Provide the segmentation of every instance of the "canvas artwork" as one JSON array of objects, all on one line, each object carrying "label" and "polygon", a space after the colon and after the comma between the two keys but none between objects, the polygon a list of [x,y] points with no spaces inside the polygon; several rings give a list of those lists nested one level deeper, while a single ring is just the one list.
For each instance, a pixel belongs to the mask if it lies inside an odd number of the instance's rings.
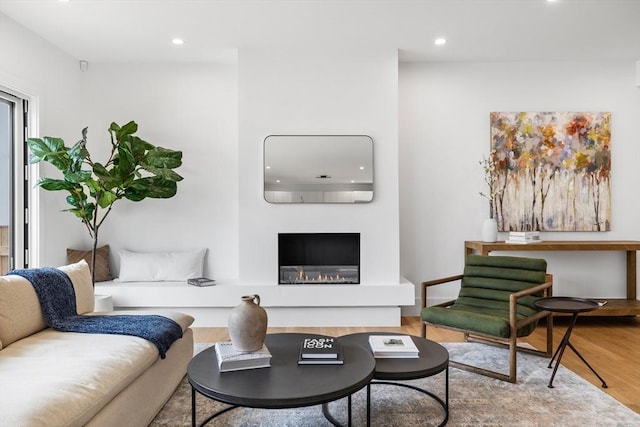
[{"label": "canvas artwork", "polygon": [[489,160],[494,163],[495,171],[494,203],[492,209],[500,231],[609,231],[611,216],[611,133],[609,112],[493,112],[490,119],[491,135],[491,155]]}]

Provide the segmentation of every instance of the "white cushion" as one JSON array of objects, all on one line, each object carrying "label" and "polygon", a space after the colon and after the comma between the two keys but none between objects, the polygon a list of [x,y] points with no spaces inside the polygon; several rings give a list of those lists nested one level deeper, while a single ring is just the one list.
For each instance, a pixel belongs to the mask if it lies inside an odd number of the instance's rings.
[{"label": "white cushion", "polygon": [[180,252],[133,252],[125,250],[120,250],[120,272],[118,280],[122,282],[139,281],[184,281],[189,278],[202,277],[203,273],[204,260],[206,249],[198,249],[196,250]]}]

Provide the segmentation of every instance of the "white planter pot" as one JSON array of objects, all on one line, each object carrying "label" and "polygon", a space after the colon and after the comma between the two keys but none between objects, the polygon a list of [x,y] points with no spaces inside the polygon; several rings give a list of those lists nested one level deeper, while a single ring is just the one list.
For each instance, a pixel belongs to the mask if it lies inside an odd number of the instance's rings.
[{"label": "white planter pot", "polygon": [[496,219],[492,218],[488,218],[484,220],[482,230],[482,242],[497,242],[498,232],[497,223]]}]

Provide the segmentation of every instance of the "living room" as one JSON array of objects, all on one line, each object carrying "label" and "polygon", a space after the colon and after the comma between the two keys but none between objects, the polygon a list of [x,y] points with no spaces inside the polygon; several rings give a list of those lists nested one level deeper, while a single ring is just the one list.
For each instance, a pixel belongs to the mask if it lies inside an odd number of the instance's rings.
[{"label": "living room", "polygon": [[[545,240],[638,240],[640,208],[635,183],[640,182],[640,146],[635,129],[640,112],[637,66],[640,46],[613,47],[602,41],[583,42],[593,30],[583,23],[597,18],[613,41],[636,40],[638,7],[635,2],[590,2],[582,9],[573,2],[521,2],[516,7],[500,1],[469,7],[468,13],[459,13],[460,3],[443,9],[456,29],[467,26],[490,35],[483,47],[470,31],[466,41],[456,40],[438,18],[411,12],[410,3],[393,17],[395,28],[379,17],[395,10],[382,2],[368,15],[365,1],[339,19],[331,6],[297,10],[258,8],[249,24],[288,40],[279,44],[239,39],[232,45],[224,31],[234,34],[232,18],[246,11],[221,1],[231,14],[211,14],[207,27],[218,29],[198,40],[201,29],[193,25],[166,24],[154,49],[133,39],[108,43],[119,31],[115,16],[124,16],[123,29],[139,26],[143,11],[127,11],[125,2],[99,11],[108,24],[94,37],[96,22],[82,21],[88,2],[0,2],[0,87],[29,97],[33,135],[63,137],[69,146],[80,138],[81,128],[88,127],[89,148],[97,156],[108,151],[108,123],[136,120],[142,136],[153,144],[184,151],[177,196],[170,199],[118,204],[101,231],[100,243],[110,245],[112,274],[117,278],[119,267],[118,251],[174,251],[207,248],[204,274],[217,280],[272,288],[277,274],[277,234],[285,232],[359,232],[362,244],[362,288],[400,286],[404,279],[411,284],[460,272],[464,262],[464,240],[480,240],[482,223],[488,213],[488,204],[478,193],[485,190],[480,160],[489,153],[489,113],[495,111],[609,111],[612,115],[612,219],[611,232],[545,232]],[[263,198],[263,140],[271,134],[367,134],[374,140],[375,186],[373,202],[353,205],[269,204]],[[606,298],[625,298],[625,261],[619,252],[544,252],[554,279],[554,294]],[[67,248],[90,248],[89,237],[76,218],[64,212],[65,200],[57,193],[40,191],[31,265],[65,265]],[[296,313],[283,317],[279,326],[352,326],[360,317],[347,314],[338,324],[331,323],[335,316],[320,311],[312,321]],[[392,34],[404,25],[429,28],[433,30],[418,35],[425,52],[416,59],[412,47],[398,45]],[[421,291],[415,285],[412,302],[395,306],[392,316],[397,326],[402,316],[417,316]],[[455,287],[434,292],[432,304],[456,296]],[[447,50],[466,42],[466,56],[448,56]],[[445,46],[433,46],[432,39],[439,34],[450,38]],[[537,26],[548,27],[551,37],[541,40]],[[171,46],[170,39],[181,35],[186,40],[183,46]],[[52,38],[45,35],[55,27],[65,30]],[[486,11],[482,7],[500,7],[501,14]],[[517,7],[526,8],[531,18],[523,18]],[[52,168],[42,167],[40,177],[53,173]],[[288,18],[278,25],[271,23],[280,15]],[[361,43],[358,35],[368,34],[371,40]],[[142,31],[145,41],[155,33]],[[192,4],[184,14],[193,17]],[[340,37],[325,41],[335,31]]]}]

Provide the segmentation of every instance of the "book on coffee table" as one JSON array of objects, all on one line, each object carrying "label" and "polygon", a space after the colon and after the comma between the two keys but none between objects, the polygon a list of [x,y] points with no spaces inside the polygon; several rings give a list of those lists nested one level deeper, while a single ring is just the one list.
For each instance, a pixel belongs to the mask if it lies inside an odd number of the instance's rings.
[{"label": "book on coffee table", "polygon": [[299,365],[312,364],[343,364],[341,349],[339,342],[335,338],[325,337],[321,338],[315,337],[309,337],[302,340],[300,347],[300,352],[298,362]]},{"label": "book on coffee table", "polygon": [[262,348],[256,351],[250,352],[241,352],[234,349],[232,345],[231,341],[223,341],[215,344],[215,349],[218,365],[220,372],[224,372],[259,368],[270,367],[270,363],[272,355],[264,344]]},{"label": "book on coffee table", "polygon": [[369,344],[375,358],[419,358],[419,351],[411,337],[407,335],[369,335]]}]

